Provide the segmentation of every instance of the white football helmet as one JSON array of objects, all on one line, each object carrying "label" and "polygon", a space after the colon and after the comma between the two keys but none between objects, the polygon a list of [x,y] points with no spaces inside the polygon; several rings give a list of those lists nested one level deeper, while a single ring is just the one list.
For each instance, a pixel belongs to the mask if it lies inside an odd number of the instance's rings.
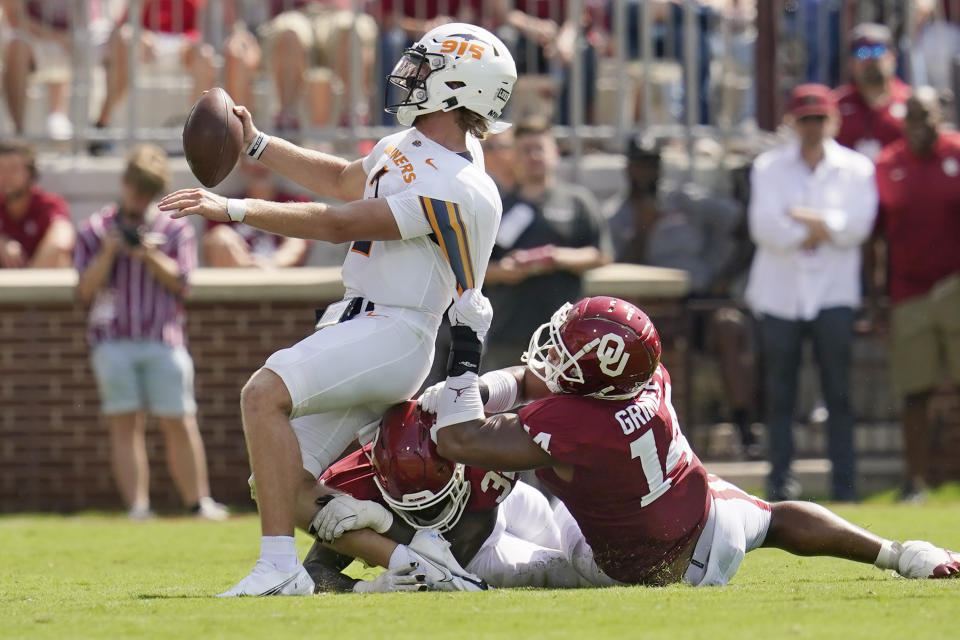
[{"label": "white football helmet", "polygon": [[485,117],[490,123],[490,133],[498,133],[510,127],[508,123],[498,122],[510,96],[517,78],[516,66],[509,50],[501,40],[485,29],[465,23],[450,23],[430,30],[417,42],[405,51],[386,80],[406,91],[400,102],[385,107],[386,112],[395,114],[402,125],[411,126],[418,115],[464,107]]}]

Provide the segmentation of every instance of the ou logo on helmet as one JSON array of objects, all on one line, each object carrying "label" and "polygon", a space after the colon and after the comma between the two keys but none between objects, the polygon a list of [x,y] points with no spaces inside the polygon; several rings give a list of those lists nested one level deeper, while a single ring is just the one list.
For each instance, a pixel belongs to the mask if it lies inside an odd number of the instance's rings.
[{"label": "ou logo on helmet", "polygon": [[625,351],[625,343],[622,337],[614,333],[607,333],[602,338],[597,349],[597,357],[601,372],[609,376],[615,377],[623,373],[629,358],[630,354]]}]

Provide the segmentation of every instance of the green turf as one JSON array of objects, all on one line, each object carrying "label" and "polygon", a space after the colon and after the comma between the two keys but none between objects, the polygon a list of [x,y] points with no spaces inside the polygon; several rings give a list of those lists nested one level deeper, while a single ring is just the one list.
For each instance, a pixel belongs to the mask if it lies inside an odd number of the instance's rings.
[{"label": "green turf", "polygon": [[[215,599],[210,595],[230,587],[252,566],[258,547],[258,527],[253,515],[238,516],[225,523],[208,523],[182,518],[135,523],[114,515],[87,514],[75,517],[9,516],[0,518],[0,638],[304,638],[329,639],[460,638],[665,638],[872,638],[953,638],[960,604],[960,581],[906,581],[870,567],[838,560],[799,558],[768,549],[750,553],[730,587],[698,589],[683,586],[562,591],[523,590],[462,594],[325,595],[311,598]],[[839,513],[880,534],[902,539],[923,538],[960,549],[960,501],[949,493],[926,507],[908,507],[882,503],[840,508]],[[297,539],[302,554],[310,543],[306,537]]]}]

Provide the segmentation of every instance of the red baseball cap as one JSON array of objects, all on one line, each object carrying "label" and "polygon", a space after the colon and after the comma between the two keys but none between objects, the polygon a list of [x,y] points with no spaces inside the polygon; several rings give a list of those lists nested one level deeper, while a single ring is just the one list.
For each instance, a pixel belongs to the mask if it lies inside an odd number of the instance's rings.
[{"label": "red baseball cap", "polygon": [[829,116],[836,112],[837,105],[830,88],[821,84],[811,83],[796,86],[791,93],[787,109],[788,113],[796,118],[808,116]]}]

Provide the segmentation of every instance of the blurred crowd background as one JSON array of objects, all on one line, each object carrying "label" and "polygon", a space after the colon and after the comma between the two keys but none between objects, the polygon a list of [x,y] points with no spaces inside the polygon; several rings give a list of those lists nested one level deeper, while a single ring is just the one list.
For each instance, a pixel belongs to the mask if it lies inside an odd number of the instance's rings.
[{"label": "blurred crowd background", "polygon": [[[960,0],[2,0],[1,35],[4,109],[0,110],[0,177],[7,202],[28,186],[38,193],[37,220],[29,239],[11,245],[13,222],[0,227],[0,267],[87,267],[96,246],[89,240],[110,202],[124,215],[130,207],[117,195],[146,155],[153,186],[189,185],[179,137],[190,106],[205,88],[223,85],[238,103],[249,106],[260,129],[323,150],[357,158],[397,125],[383,110],[386,76],[403,50],[427,30],[444,21],[474,22],[496,33],[512,50],[520,76],[505,117],[516,128],[484,142],[488,169],[503,193],[505,217],[486,283],[497,312],[488,362],[507,365],[548,311],[578,295],[582,273],[613,261],[683,269],[691,279],[683,339],[688,345],[688,421],[711,426],[700,453],[716,460],[773,458],[765,425],[770,415],[770,339],[754,320],[770,310],[744,299],[759,237],[749,218],[754,158],[797,137],[799,119],[821,113],[803,110],[822,98],[836,111],[839,127],[826,135],[875,161],[884,146],[901,139],[911,86],[935,89],[935,132],[950,130],[957,117],[960,76]],[[906,396],[892,391],[877,363],[886,361],[889,306],[883,230],[869,225],[855,245],[867,266],[855,275],[867,304],[851,299],[849,386],[841,409],[829,384],[815,384],[815,352],[799,352],[795,373],[779,373],[800,399],[777,419],[807,425],[797,436],[800,454],[833,452],[838,410],[873,431],[856,432],[856,451],[888,453],[902,449],[899,411]],[[241,225],[200,225],[192,220],[197,240],[189,239],[187,266],[263,268],[340,265],[345,248],[273,237]],[[285,201],[312,195],[275,178],[258,163],[243,161],[219,190],[223,193]],[[183,500],[218,516],[206,485],[202,445],[192,441],[196,422],[184,421]],[[922,500],[924,470],[915,450],[904,474],[903,497]],[[150,510],[140,488],[122,491],[130,513]],[[792,482],[786,475],[767,487],[772,496],[790,497]],[[796,87],[812,83],[835,89],[832,94],[796,95]],[[834,498],[854,500],[858,494],[848,485],[833,486]],[[960,218],[950,189],[941,204]]]}]

